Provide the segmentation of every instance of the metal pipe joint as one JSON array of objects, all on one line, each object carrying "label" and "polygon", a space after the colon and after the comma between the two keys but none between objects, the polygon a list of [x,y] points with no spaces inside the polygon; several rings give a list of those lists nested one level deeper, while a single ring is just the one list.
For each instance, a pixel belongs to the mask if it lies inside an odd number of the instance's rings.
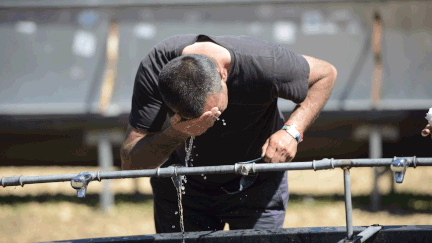
[{"label": "metal pipe joint", "polygon": [[244,162],[246,163],[241,162],[240,163],[236,163],[234,167],[235,173],[240,174],[244,176],[247,176],[250,172],[255,173],[256,173],[255,167],[255,163],[254,162],[250,163]]},{"label": "metal pipe joint", "polygon": [[75,189],[77,190],[77,194],[79,198],[85,198],[85,196],[88,184],[94,179],[92,175],[93,174],[91,174],[87,172],[83,173],[84,172],[80,172],[78,175],[78,176],[72,178],[71,182],[71,186]]},{"label": "metal pipe joint", "polygon": [[9,186],[17,186],[21,185],[23,187],[24,185],[23,178],[22,174],[21,176],[15,175],[16,176],[8,177],[2,177],[1,181],[1,185],[4,187]]},{"label": "metal pipe joint", "polygon": [[[401,183],[403,182],[406,170],[406,169],[408,165],[407,159],[403,158],[394,158],[394,160],[391,164],[390,167],[393,172],[395,180],[397,183]],[[413,161],[413,165],[415,160],[415,158]]]}]

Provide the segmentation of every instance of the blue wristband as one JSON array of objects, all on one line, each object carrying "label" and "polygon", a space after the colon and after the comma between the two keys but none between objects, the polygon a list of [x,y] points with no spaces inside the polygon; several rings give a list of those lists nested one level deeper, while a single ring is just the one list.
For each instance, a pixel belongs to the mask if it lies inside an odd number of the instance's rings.
[{"label": "blue wristband", "polygon": [[300,132],[298,132],[297,128],[296,130],[294,126],[285,125],[281,128],[284,130],[294,138],[296,139],[299,144],[302,140],[302,136]]}]

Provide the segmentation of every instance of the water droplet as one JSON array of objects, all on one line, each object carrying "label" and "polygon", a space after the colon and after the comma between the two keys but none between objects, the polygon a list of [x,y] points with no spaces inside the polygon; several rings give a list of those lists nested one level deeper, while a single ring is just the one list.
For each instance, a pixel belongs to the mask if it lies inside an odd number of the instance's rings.
[{"label": "water droplet", "polygon": [[206,176],[204,176],[203,179],[206,180]]},{"label": "water droplet", "polygon": [[191,156],[192,148],[194,147],[193,144],[194,137],[192,136],[191,135],[188,146],[187,144],[187,140],[185,140],[185,154],[186,152],[185,159],[185,163],[186,167],[188,167],[188,163],[191,158]]},{"label": "water droplet", "polygon": [[242,200],[242,198],[239,199]]},{"label": "water droplet", "polygon": [[175,211],[175,215],[179,214],[178,213],[178,211]]},{"label": "water droplet", "polygon": [[194,155],[197,157],[198,157],[198,154]]},{"label": "water droplet", "polygon": [[204,174],[201,174],[201,176],[204,176]]},{"label": "water droplet", "polygon": [[193,147],[194,148],[196,148],[195,144]]},{"label": "water droplet", "polygon": [[175,225],[172,225],[172,228],[175,228]]},{"label": "water droplet", "polygon": [[247,195],[244,196],[247,197]]},{"label": "water droplet", "polygon": [[190,159],[190,161],[195,161],[192,159]]},{"label": "water droplet", "polygon": [[182,194],[185,194],[185,191],[182,191]]}]

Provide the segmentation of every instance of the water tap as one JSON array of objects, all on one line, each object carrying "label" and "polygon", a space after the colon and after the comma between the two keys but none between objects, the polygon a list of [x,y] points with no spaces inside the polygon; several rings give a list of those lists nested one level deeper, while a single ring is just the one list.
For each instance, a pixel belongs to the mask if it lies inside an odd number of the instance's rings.
[{"label": "water tap", "polygon": [[392,162],[390,167],[394,174],[395,180],[398,183],[402,183],[403,181],[406,170],[407,164],[407,160],[403,158],[397,158]]},{"label": "water tap", "polygon": [[85,198],[86,190],[88,185],[93,178],[91,174],[86,172],[85,173],[81,172],[78,175],[78,176],[72,178],[71,182],[71,186],[75,189],[78,191],[77,192],[78,198]]}]

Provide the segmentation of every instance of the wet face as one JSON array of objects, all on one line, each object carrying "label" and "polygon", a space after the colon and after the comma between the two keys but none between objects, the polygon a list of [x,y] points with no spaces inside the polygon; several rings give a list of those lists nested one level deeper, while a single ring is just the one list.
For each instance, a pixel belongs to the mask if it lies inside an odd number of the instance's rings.
[{"label": "wet face", "polygon": [[208,98],[206,103],[204,112],[209,111],[216,106],[221,113],[226,110],[228,103],[228,92],[227,88],[226,83],[222,81],[222,88],[221,92],[214,94],[210,95]]},{"label": "wet face", "polygon": [[[208,97],[206,103],[203,113],[209,111],[210,111],[215,107],[222,113],[226,110],[228,103],[228,92],[226,83],[223,80],[221,84],[222,86],[221,92],[213,94]],[[195,118],[192,118],[183,117],[182,116],[181,121],[185,121],[193,119]],[[176,112],[176,111],[172,112],[169,112],[170,117],[174,116]]]}]

